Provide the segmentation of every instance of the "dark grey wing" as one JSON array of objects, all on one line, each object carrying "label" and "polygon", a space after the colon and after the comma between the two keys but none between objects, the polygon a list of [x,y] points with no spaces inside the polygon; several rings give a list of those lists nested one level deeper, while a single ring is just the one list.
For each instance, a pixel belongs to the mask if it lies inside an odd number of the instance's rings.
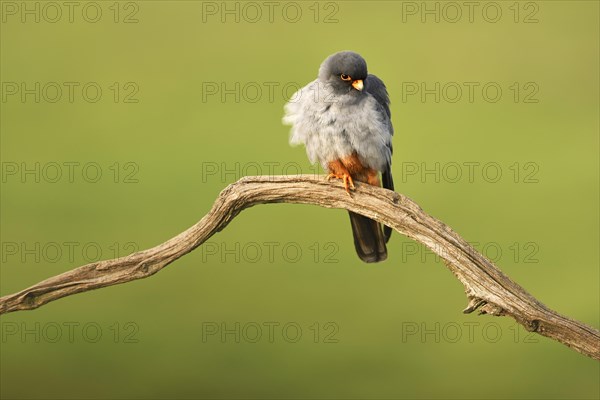
[{"label": "dark grey wing", "polygon": [[389,106],[390,102],[387,90],[385,85],[383,81],[373,74],[369,74],[365,82],[365,91],[373,96],[384,109],[389,120],[391,118],[391,114]]},{"label": "dark grey wing", "polygon": [[[386,115],[390,129],[390,135],[393,136],[393,127],[391,121],[391,113],[389,105],[390,103],[389,96],[385,85],[382,80],[375,76],[376,75],[369,74],[365,82],[365,91],[374,97],[382,107]],[[382,172],[382,183],[383,187],[393,191],[394,187],[391,168],[391,159]],[[390,227],[384,226],[384,233],[386,242],[389,241],[392,231]],[[390,137],[390,141],[388,146],[392,155],[393,152],[393,148]]]}]

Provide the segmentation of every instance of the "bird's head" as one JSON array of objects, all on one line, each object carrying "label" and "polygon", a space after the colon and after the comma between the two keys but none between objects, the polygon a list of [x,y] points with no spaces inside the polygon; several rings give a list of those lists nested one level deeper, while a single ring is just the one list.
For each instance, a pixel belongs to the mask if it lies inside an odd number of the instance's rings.
[{"label": "bird's head", "polygon": [[359,92],[363,90],[364,82],[368,74],[366,61],[357,53],[349,51],[342,51],[334,54],[325,59],[321,65],[319,71],[318,79],[323,82],[328,84],[338,93],[347,93],[355,90]]}]

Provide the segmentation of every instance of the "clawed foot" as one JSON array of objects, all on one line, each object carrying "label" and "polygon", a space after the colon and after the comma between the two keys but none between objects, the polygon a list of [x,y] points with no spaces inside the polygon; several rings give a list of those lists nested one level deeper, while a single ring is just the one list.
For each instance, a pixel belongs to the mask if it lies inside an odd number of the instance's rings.
[{"label": "clawed foot", "polygon": [[350,194],[350,189],[354,190],[355,188],[352,177],[348,174],[337,174],[331,173],[326,177],[329,182],[332,178],[341,179],[344,185],[344,187],[347,193]]}]

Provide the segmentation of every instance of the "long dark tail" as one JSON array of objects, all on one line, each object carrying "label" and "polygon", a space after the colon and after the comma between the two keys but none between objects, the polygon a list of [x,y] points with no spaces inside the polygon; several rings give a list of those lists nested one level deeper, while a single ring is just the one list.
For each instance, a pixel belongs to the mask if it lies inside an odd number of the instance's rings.
[{"label": "long dark tail", "polygon": [[361,215],[355,213],[349,212],[350,219],[353,233],[356,251],[361,260],[367,263],[379,262],[385,260],[387,256],[386,240],[381,225],[377,222]]}]

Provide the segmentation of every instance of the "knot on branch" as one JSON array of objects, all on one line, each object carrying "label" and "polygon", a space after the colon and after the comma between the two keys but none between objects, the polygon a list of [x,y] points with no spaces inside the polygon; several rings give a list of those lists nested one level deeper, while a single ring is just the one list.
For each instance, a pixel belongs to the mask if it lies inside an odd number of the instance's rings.
[{"label": "knot on branch", "polygon": [[524,321],[524,325],[526,329],[530,332],[543,332],[544,329],[542,324],[540,320],[534,319],[535,320],[528,321]]}]

